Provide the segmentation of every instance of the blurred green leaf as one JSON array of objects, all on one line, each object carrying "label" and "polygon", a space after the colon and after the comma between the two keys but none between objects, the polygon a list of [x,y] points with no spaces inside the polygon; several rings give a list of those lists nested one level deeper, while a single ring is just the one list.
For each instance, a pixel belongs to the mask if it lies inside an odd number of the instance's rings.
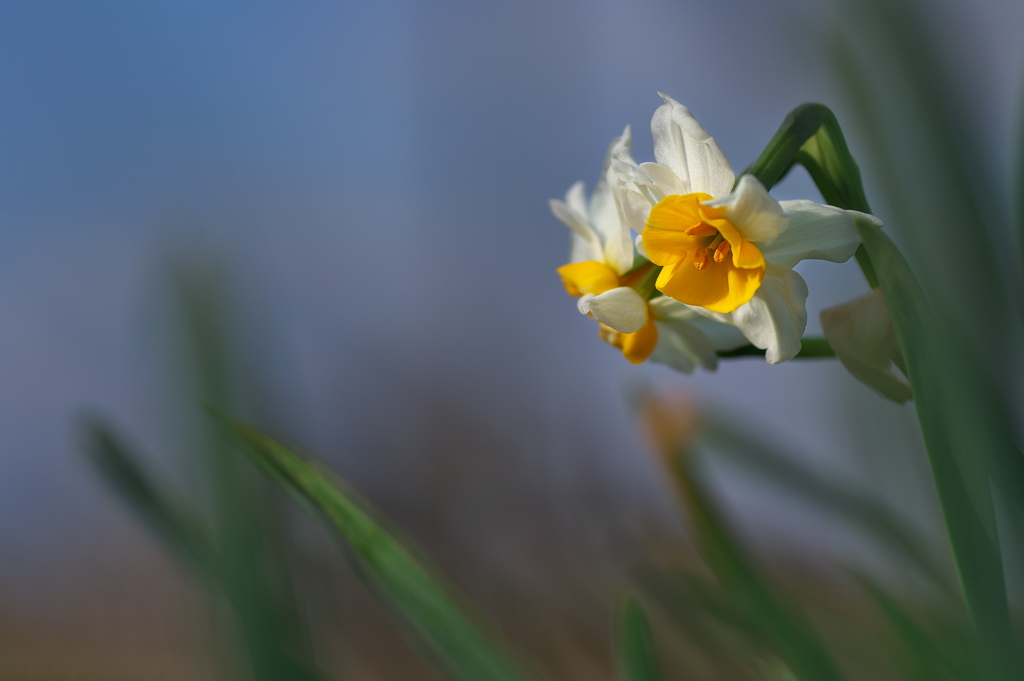
[{"label": "blurred green leaf", "polygon": [[962,371],[971,364],[964,345],[952,345],[953,333],[939,322],[905,260],[883,231],[865,222],[856,223],[876,267],[905,360],[916,398],[915,402],[963,594],[973,618],[1003,664],[1006,678],[1013,678],[1018,664],[1010,618],[991,491],[988,458],[1007,448],[1006,457],[1017,454],[1009,433],[994,427],[990,414],[984,413],[988,403],[972,390],[972,379]]},{"label": "blurred green leaf", "polygon": [[351,549],[349,557],[359,575],[367,581],[371,591],[392,612],[428,646],[447,670],[464,681],[512,681],[524,678],[520,665],[512,663],[455,602],[449,594],[408,551],[376,522],[364,508],[367,504],[348,489],[341,489],[340,480],[336,485],[288,449],[264,433],[214,412],[214,416],[234,438],[237,443],[262,469],[321,512],[344,538]]},{"label": "blurred green leaf", "polygon": [[948,581],[938,570],[934,561],[918,537],[916,532],[872,495],[840,480],[831,480],[815,473],[783,453],[761,433],[755,436],[737,424],[712,415],[703,420],[699,437],[716,446],[715,451],[774,485],[801,499],[816,511],[823,511],[864,530],[866,534],[909,562],[938,586],[945,587]]},{"label": "blurred green leaf", "polygon": [[619,664],[623,681],[658,681],[659,677],[651,629],[644,609],[632,595],[628,594],[622,598],[617,611],[615,632]]},{"label": "blurred green leaf", "polygon": [[969,660],[969,652],[965,650],[964,639],[966,632],[959,632],[955,635],[943,635],[939,632],[928,630],[918,622],[916,617],[904,607],[880,585],[863,575],[859,575],[859,581],[877,604],[896,635],[899,645],[894,652],[897,664],[901,667],[906,678],[915,681],[941,681],[945,679],[961,679],[965,681],[985,677]]},{"label": "blurred green leaf", "polygon": [[767,580],[760,575],[712,501],[696,471],[693,454],[682,447],[671,460],[670,465],[696,535],[702,554],[723,587],[741,607],[747,610],[773,645],[775,651],[797,677],[806,681],[826,681],[843,679],[842,674],[825,645],[804,618],[786,606]]},{"label": "blurred green leaf", "polygon": [[252,612],[249,607],[250,595],[239,588],[237,580],[228,572],[222,558],[196,514],[163,490],[142,468],[137,457],[121,442],[110,427],[94,420],[84,426],[86,452],[101,475],[146,525],[188,566],[195,570],[210,586],[219,590],[231,605],[242,631],[246,634],[251,671],[257,678],[278,681],[315,681],[321,678],[301,652],[292,648],[290,635],[271,636],[259,632],[279,632],[280,622],[245,622]]},{"label": "blurred green leaf", "polygon": [[746,607],[739,603],[712,578],[686,569],[675,569],[665,572],[644,569],[633,575],[637,587],[645,596],[648,603],[662,613],[678,634],[693,644],[692,655],[699,656],[719,670],[725,677],[744,676],[743,671],[755,661],[771,654],[772,641]]},{"label": "blurred green leaf", "polygon": [[[211,538],[217,543],[220,586],[229,597],[233,612],[231,622],[242,635],[232,640],[243,646],[247,670],[258,681],[310,678],[315,665],[305,618],[295,593],[294,561],[295,556],[277,492],[238,457],[222,431],[193,406],[207,402],[227,412],[244,396],[250,403],[263,400],[262,392],[245,383],[259,375],[245,364],[234,335],[235,324],[228,283],[229,268],[224,261],[182,255],[171,263],[170,279],[177,311],[176,320],[181,339],[175,377],[181,384],[189,410],[177,427],[189,440],[177,445],[190,454],[180,459],[189,465],[188,475],[209,521]],[[219,612],[216,600],[208,612],[215,617]],[[233,663],[224,672],[234,674]]]},{"label": "blurred green leaf", "polygon": [[197,517],[160,489],[137,463],[137,459],[107,425],[97,420],[90,419],[83,426],[83,437],[85,452],[101,476],[130,508],[142,522],[184,562],[199,571],[204,578],[217,580],[217,568],[215,550]]}]

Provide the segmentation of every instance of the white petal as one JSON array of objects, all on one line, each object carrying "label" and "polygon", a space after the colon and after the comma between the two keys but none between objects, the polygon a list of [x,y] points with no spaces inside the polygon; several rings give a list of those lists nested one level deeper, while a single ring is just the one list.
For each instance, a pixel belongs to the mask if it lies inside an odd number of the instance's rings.
[{"label": "white petal", "polygon": [[672,170],[682,182],[687,191],[682,193],[705,192],[714,198],[725,196],[731,191],[735,176],[730,164],[714,140],[695,119],[687,108],[666,95],[659,93],[666,103],[656,110],[651,123],[655,157],[658,162]]},{"label": "white petal", "polygon": [[735,326],[708,318],[697,312],[695,308],[681,303],[667,296],[660,296],[649,300],[651,313],[657,321],[685,322],[701,331],[709,340],[714,350],[731,350],[750,343],[746,338]]},{"label": "white petal", "polygon": [[696,328],[706,336],[716,350],[731,350],[750,343],[736,327],[706,316],[703,312],[717,313],[697,307],[692,307],[667,296],[659,296],[650,300],[650,310],[657,322],[684,322]]},{"label": "white petal", "polygon": [[655,323],[658,331],[658,343],[648,360],[653,362],[667,365],[683,373],[692,373],[698,364],[709,370],[716,370],[718,359],[709,339],[696,327],[684,321],[659,321]]},{"label": "white petal", "polygon": [[650,260],[643,246],[642,239],[642,235],[637,234],[634,241],[634,247],[637,253],[646,260]]},{"label": "white petal", "polygon": [[854,377],[883,396],[898,403],[904,403],[913,397],[909,382],[895,374],[892,369],[894,358],[901,357],[898,342],[882,291],[876,289],[864,295],[821,312],[821,323],[825,335],[840,361]]},{"label": "white petal", "polygon": [[600,236],[603,247],[603,255],[600,259],[621,275],[631,268],[634,260],[634,252],[630,229],[624,222],[615,195],[622,174],[632,175],[636,164],[632,157],[630,149],[631,143],[630,130],[628,125],[621,136],[612,140],[607,152],[601,177],[591,199],[589,214],[591,223]]},{"label": "white petal", "polygon": [[583,182],[576,182],[567,194],[565,202],[554,200],[549,202],[552,213],[572,231],[572,239],[570,249],[570,262],[579,262],[587,260],[602,260],[603,249],[599,236],[590,223],[585,213],[580,211],[573,206],[575,196],[582,196]]},{"label": "white petal", "polygon": [[661,199],[655,195],[653,187],[644,184],[633,182],[625,182],[618,187],[618,199],[624,223],[631,229],[638,233],[642,232],[646,225],[646,221],[653,206],[657,204]]},{"label": "white petal", "polygon": [[788,225],[779,237],[769,243],[759,245],[766,260],[780,266],[790,268],[803,259],[817,259],[835,262],[845,262],[854,254],[861,240],[854,223],[854,218],[866,218],[881,227],[881,222],[873,216],[804,200],[780,202],[788,218]]},{"label": "white petal", "polygon": [[584,216],[588,214],[587,204],[585,196],[585,187],[583,181],[578,181],[570,187],[565,196],[565,203],[570,209],[579,214]]},{"label": "white petal", "polygon": [[632,333],[640,330],[647,322],[647,305],[643,298],[633,289],[628,287],[618,287],[605,292],[599,295],[588,294],[581,297],[578,302],[578,309],[583,314],[592,314],[595,319],[622,333]]},{"label": "white petal", "polygon": [[639,169],[651,180],[664,195],[684,195],[689,193],[689,187],[669,168],[660,164],[647,162],[639,164]]},{"label": "white petal", "polygon": [[737,327],[698,315],[696,319],[690,323],[701,330],[710,341],[715,350],[720,351],[732,350],[746,345],[750,342]]},{"label": "white petal", "polygon": [[777,364],[792,358],[801,350],[801,338],[806,327],[807,315],[806,310],[807,286],[801,276],[791,270],[769,264],[762,284],[751,300],[730,313],[716,313],[700,308],[692,308],[704,316],[729,324],[735,325],[754,346],[766,350],[766,359],[769,364]]},{"label": "white petal", "polygon": [[661,321],[693,321],[700,318],[700,315],[695,312],[691,307],[677,301],[667,296],[657,296],[649,301],[651,312],[655,319]]},{"label": "white petal", "polygon": [[740,178],[735,190],[723,198],[713,201],[708,201],[705,205],[722,207],[726,208],[727,218],[745,240],[755,242],[769,241],[775,239],[785,227],[786,218],[779,203],[770,196],[762,184],[753,175],[745,175]]}]

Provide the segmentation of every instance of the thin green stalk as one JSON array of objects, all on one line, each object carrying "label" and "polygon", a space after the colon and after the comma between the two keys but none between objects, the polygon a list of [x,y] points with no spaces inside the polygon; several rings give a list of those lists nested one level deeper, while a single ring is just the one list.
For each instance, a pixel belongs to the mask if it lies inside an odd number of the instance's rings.
[{"label": "thin green stalk", "polygon": [[[801,349],[795,359],[811,359],[832,358],[836,356],[826,338],[801,338]],[[718,351],[717,355],[721,358],[764,357],[767,350],[758,348],[752,345],[746,345],[739,348],[728,350]]]}]

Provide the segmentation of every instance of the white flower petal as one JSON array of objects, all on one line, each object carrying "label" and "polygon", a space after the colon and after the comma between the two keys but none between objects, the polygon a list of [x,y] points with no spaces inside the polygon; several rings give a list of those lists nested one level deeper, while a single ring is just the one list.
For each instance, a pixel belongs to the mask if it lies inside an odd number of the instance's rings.
[{"label": "white flower petal", "polygon": [[661,321],[669,321],[673,320],[686,321],[692,321],[702,318],[691,307],[677,301],[667,296],[657,296],[649,301],[651,312],[655,319]]},{"label": "white flower petal", "polygon": [[552,213],[572,231],[572,238],[570,248],[570,262],[579,262],[587,260],[602,260],[603,249],[600,238],[588,220],[585,212],[581,212],[573,206],[575,196],[581,194],[583,190],[583,182],[576,182],[566,195],[566,201],[550,200],[549,204]]},{"label": "white flower petal", "polygon": [[629,228],[638,233],[642,232],[646,225],[646,221],[652,209],[663,197],[655,194],[657,190],[652,186],[645,183],[629,182],[622,182],[618,188],[618,196],[620,208],[624,222]]},{"label": "white flower petal", "polygon": [[565,196],[565,204],[572,210],[578,214],[586,216],[588,213],[585,195],[585,187],[583,181],[578,181],[570,187]]},{"label": "white flower petal", "polygon": [[821,321],[824,334],[844,367],[857,379],[883,396],[898,403],[904,403],[913,397],[910,383],[892,371],[894,359],[901,360],[899,345],[883,295],[878,288],[864,295],[821,312]]},{"label": "white flower petal", "polygon": [[779,203],[770,196],[762,184],[753,175],[742,175],[735,190],[721,199],[706,202],[706,206],[723,207],[726,211],[726,217],[745,240],[753,242],[769,241],[777,238],[785,228],[786,219]]},{"label": "white flower petal", "polygon": [[648,359],[652,362],[663,364],[683,373],[692,373],[699,364],[710,370],[717,369],[717,356],[709,341],[700,331],[684,322],[656,322],[658,333],[658,343]]},{"label": "white flower petal", "polygon": [[592,196],[589,211],[590,221],[600,236],[603,247],[603,255],[600,259],[621,275],[631,268],[634,260],[634,249],[629,227],[624,222],[615,195],[621,174],[634,175],[632,169],[637,167],[630,150],[631,140],[629,125],[621,136],[612,140],[607,152],[601,176]]},{"label": "white flower petal", "polygon": [[845,262],[854,254],[861,240],[854,223],[854,218],[866,218],[880,227],[882,222],[873,216],[853,211],[847,211],[831,206],[818,204],[808,200],[796,200],[779,202],[789,219],[787,228],[772,243],[758,244],[766,260],[779,266],[791,268],[800,261],[806,259],[817,259],[835,262]]},{"label": "white flower petal", "polygon": [[651,123],[655,157],[658,162],[672,170],[682,182],[687,191],[682,193],[702,192],[716,198],[727,195],[732,189],[735,175],[728,161],[714,140],[695,119],[687,108],[666,95],[659,93],[666,103],[656,110]]},{"label": "white flower petal", "polygon": [[641,234],[637,234],[634,241],[634,247],[639,255],[646,260],[650,260],[643,247]]},{"label": "white flower petal", "polygon": [[591,314],[598,321],[622,333],[632,333],[638,331],[647,324],[647,305],[643,298],[633,289],[629,287],[618,287],[597,295],[588,294],[581,297],[578,302],[578,309],[583,314]]},{"label": "white flower petal", "polygon": [[697,312],[695,308],[681,303],[667,296],[658,296],[649,301],[650,310],[653,317],[658,321],[684,322],[700,330],[708,339],[715,350],[731,350],[750,343],[747,339],[735,326],[708,318]]},{"label": "white flower petal", "polygon": [[732,350],[746,345],[750,342],[737,327],[697,315],[697,318],[690,322],[694,326],[700,330],[710,341],[716,351],[723,351]]},{"label": "white flower petal", "polygon": [[656,163],[645,162],[640,164],[639,168],[664,195],[684,195],[689,193],[689,187],[669,168],[663,165]]},{"label": "white flower petal", "polygon": [[793,358],[801,349],[801,340],[807,322],[806,301],[808,292],[806,282],[794,271],[769,264],[762,284],[751,300],[730,313],[717,313],[701,308],[691,308],[704,316],[728,324],[735,325],[752,344],[766,351],[766,359],[769,364],[777,364]]}]

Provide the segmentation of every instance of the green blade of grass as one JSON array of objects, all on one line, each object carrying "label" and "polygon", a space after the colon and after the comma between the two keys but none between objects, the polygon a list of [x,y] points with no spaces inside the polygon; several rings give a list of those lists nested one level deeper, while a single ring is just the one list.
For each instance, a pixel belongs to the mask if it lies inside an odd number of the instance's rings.
[{"label": "green blade of grass", "polygon": [[[256,678],[269,680],[322,681],[322,677],[313,669],[313,664],[292,645],[291,637],[279,631],[280,622],[252,622],[249,594],[238,586],[238,581],[228,571],[220,553],[210,539],[210,534],[193,511],[164,491],[142,468],[137,457],[124,445],[111,428],[97,421],[90,421],[85,426],[85,440],[86,452],[100,474],[135,513],[175,555],[198,574],[209,587],[219,590],[231,607],[246,641],[250,668]],[[265,629],[278,632],[277,636],[269,636],[261,632]]]},{"label": "green blade of grass", "polygon": [[875,602],[889,624],[899,643],[896,653],[897,661],[907,679],[914,681],[937,681],[943,679],[960,679],[964,681],[986,678],[987,674],[979,669],[978,663],[986,664],[986,660],[969,661],[969,651],[965,650],[963,635],[941,635],[922,626],[914,615],[901,605],[898,600],[881,586],[863,575],[857,575],[858,580]]},{"label": "green blade of grass", "polygon": [[351,549],[348,556],[360,576],[367,581],[371,591],[389,611],[398,615],[401,623],[426,645],[450,674],[465,681],[515,681],[526,678],[520,664],[514,664],[450,596],[451,589],[445,588],[394,538],[365,509],[367,504],[349,490],[342,489],[287,448],[269,436],[244,424],[214,413],[214,417],[222,424],[243,451],[264,470],[322,513]]},{"label": "green blade of grass", "polygon": [[837,681],[844,678],[824,643],[801,616],[787,607],[766,579],[761,576],[718,510],[696,472],[692,453],[682,447],[670,461],[672,472],[691,521],[702,553],[721,584],[751,616],[771,642],[775,651],[796,676],[804,681]]},{"label": "green blade of grass", "polygon": [[[223,433],[193,406],[198,403],[210,403],[227,412],[242,401],[258,406],[266,397],[251,384],[260,375],[245,358],[236,337],[237,322],[230,299],[229,264],[181,255],[171,261],[170,280],[175,305],[180,354],[175,365],[175,380],[179,382],[188,411],[175,426],[187,439],[177,445],[192,456],[183,457],[197,504],[209,521],[210,537],[216,540],[221,591],[229,596],[231,610],[229,623],[240,635],[229,639],[247,660],[243,663],[255,681],[311,677],[299,668],[316,669],[306,616],[296,590],[298,573],[302,570],[281,506],[285,500],[238,456]],[[220,616],[219,602],[214,599],[208,611],[213,618]],[[238,663],[228,660],[225,673],[232,674]]]},{"label": "green blade of grass", "polygon": [[149,529],[181,560],[198,571],[205,579],[217,580],[217,567],[214,548],[195,515],[185,509],[162,490],[137,463],[137,459],[107,425],[95,420],[90,420],[83,425],[85,451],[95,468],[106,482]]},{"label": "green blade of grass", "polygon": [[683,568],[676,568],[665,572],[643,569],[633,575],[634,584],[652,609],[656,608],[673,630],[675,646],[683,639],[690,643],[689,655],[693,657],[695,665],[712,666],[725,678],[743,678],[750,665],[773,655],[773,642],[746,607],[740,603],[712,577]]},{"label": "green blade of grass", "polygon": [[655,681],[659,679],[651,629],[644,609],[632,595],[626,595],[620,603],[616,615],[615,638],[622,681]]},{"label": "green blade of grass", "polygon": [[961,589],[975,623],[1004,665],[1006,678],[1013,678],[1017,665],[1007,599],[1002,560],[989,480],[995,469],[990,466],[993,455],[1005,449],[1014,450],[1011,433],[1003,431],[988,412],[989,402],[973,388],[979,387],[974,378],[963,371],[972,365],[965,345],[952,345],[955,334],[935,317],[924,294],[903,257],[885,234],[870,224],[858,221],[857,226],[879,275],[916,398],[915,404],[925,441]]}]

